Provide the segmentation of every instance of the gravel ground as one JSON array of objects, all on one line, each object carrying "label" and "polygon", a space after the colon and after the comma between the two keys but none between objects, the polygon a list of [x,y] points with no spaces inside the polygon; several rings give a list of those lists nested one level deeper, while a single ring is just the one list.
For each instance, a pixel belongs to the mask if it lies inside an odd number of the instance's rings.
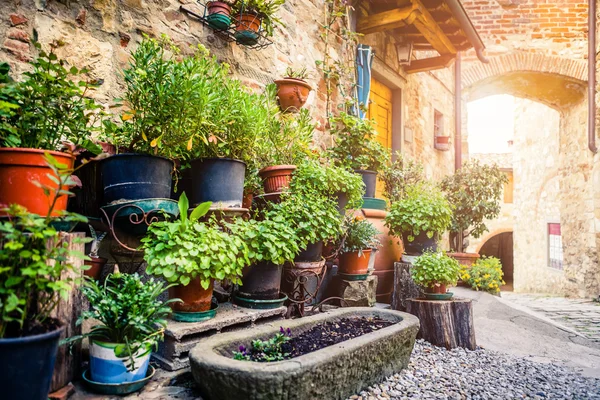
[{"label": "gravel ground", "polygon": [[415,345],[408,368],[390,377],[383,383],[373,386],[350,399],[374,400],[379,399],[482,399],[600,399],[600,379],[586,378],[571,369],[558,365],[539,363],[533,361],[483,349],[472,351],[461,349],[448,350],[434,346],[422,340],[418,340]]}]

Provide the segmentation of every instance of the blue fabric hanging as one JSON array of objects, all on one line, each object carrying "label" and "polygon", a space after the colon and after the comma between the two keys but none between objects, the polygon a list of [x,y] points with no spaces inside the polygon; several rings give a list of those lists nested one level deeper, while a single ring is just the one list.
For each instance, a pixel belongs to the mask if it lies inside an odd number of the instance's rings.
[{"label": "blue fabric hanging", "polygon": [[371,83],[372,65],[374,54],[371,46],[360,44],[357,47],[356,62],[357,83],[356,92],[356,97],[360,106],[359,110],[354,110],[354,114],[364,119],[367,113],[360,108],[368,108]]}]

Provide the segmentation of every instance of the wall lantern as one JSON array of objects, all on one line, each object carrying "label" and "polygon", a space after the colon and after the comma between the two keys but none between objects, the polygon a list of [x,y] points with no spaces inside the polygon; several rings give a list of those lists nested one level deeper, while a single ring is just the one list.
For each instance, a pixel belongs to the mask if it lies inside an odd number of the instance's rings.
[{"label": "wall lantern", "polygon": [[396,48],[398,57],[398,61],[400,65],[410,65],[412,57],[413,47],[413,42],[401,42],[396,44]]}]

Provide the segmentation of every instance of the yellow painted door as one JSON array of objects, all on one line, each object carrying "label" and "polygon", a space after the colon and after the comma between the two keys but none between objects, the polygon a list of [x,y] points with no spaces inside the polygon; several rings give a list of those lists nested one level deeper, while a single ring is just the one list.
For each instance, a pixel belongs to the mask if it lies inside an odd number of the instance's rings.
[{"label": "yellow painted door", "polygon": [[[391,89],[375,79],[371,79],[370,102],[367,117],[375,121],[376,123],[375,127],[378,133],[377,140],[385,147],[392,150],[392,93]],[[383,183],[378,180],[376,197],[383,198]]]}]

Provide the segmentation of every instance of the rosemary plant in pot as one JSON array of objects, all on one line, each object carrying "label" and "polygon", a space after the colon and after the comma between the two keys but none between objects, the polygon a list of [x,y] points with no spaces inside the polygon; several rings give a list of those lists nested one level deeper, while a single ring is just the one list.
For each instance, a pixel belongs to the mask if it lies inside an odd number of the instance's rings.
[{"label": "rosemary plant in pot", "polygon": [[494,165],[484,165],[475,160],[464,165],[452,175],[446,177],[442,180],[441,187],[449,202],[454,206],[450,228],[451,249],[453,253],[448,254],[458,259],[462,264],[470,266],[480,257],[477,253],[467,253],[465,240],[469,235],[478,238],[488,230],[485,221],[492,220],[498,216],[501,210],[500,200],[503,193],[504,184],[508,182],[507,175]]},{"label": "rosemary plant in pot", "polygon": [[170,297],[179,299],[179,301],[171,303],[175,320],[191,321],[205,319],[207,311],[211,310],[211,304],[214,280],[227,279],[234,283],[239,283],[243,268],[250,263],[248,252],[248,246],[240,236],[233,233],[224,231],[212,220],[206,223],[201,223],[197,220],[207,213],[211,203],[203,203],[196,207],[188,217],[189,202],[184,192],[179,199],[180,216],[178,220],[156,222],[150,225],[147,236],[141,240],[147,265],[146,273],[164,278],[169,283],[177,284],[169,290]]},{"label": "rosemary plant in pot", "polygon": [[139,381],[146,377],[152,350],[162,339],[167,323],[167,317],[171,311],[168,304],[176,300],[163,301],[158,298],[167,288],[164,283],[151,279],[143,282],[138,274],[113,273],[108,276],[103,285],[89,279],[81,289],[89,302],[90,310],[84,311],[78,321],[79,325],[85,320],[92,319],[100,323],[93,326],[88,333],[67,339],[66,343],[86,338],[90,338],[90,369],[89,378],[92,382],[115,384]]},{"label": "rosemary plant in pot", "polygon": [[312,88],[306,81],[308,76],[306,68],[298,69],[294,69],[289,66],[286,70],[284,79],[274,80],[277,87],[277,96],[281,110],[285,112],[298,112],[306,102],[309,94]]},{"label": "rosemary plant in pot", "polygon": [[[90,139],[96,119],[102,117],[103,113],[97,112],[101,107],[87,96],[92,84],[80,81],[81,75],[87,72],[68,65],[65,60],[59,60],[53,52],[47,52],[40,49],[38,58],[30,63],[31,70],[23,74],[26,79],[17,82],[10,79],[8,63],[0,63],[0,204],[20,204],[31,212],[43,216],[47,214],[51,205],[40,184],[50,188],[56,188],[56,177],[46,163],[44,155],[48,151],[57,161],[72,169],[75,157],[71,154],[61,151],[65,142],[69,142],[70,147],[81,146],[97,154],[101,151]],[[53,206],[54,216],[67,208],[67,196],[61,195]]]},{"label": "rosemary plant in pot", "polygon": [[263,181],[265,193],[279,193],[289,186],[294,171],[299,163],[309,158],[314,158],[315,154],[310,150],[314,129],[314,125],[308,110],[302,110],[297,115],[289,114],[282,114],[275,102],[274,85],[269,85],[265,91],[263,113],[257,117],[264,125],[261,140],[257,142],[256,156],[261,167],[259,174]]},{"label": "rosemary plant in pot", "polygon": [[[52,224],[54,208],[60,197],[68,193],[58,188],[71,185],[71,171],[48,152],[46,160],[52,175],[58,181],[50,187],[41,185],[49,195],[49,208],[45,217],[29,212],[22,206],[13,204],[2,211],[9,217],[0,221],[0,382],[3,397],[10,399],[25,399],[46,400],[50,388],[59,339],[64,329],[64,322],[53,318],[52,314],[61,298],[67,296],[79,268],[72,264],[76,260],[85,258],[83,253],[73,249],[68,242],[76,244],[86,241],[76,237],[69,238],[66,233],[58,232]],[[62,211],[58,215],[87,223],[84,217]]]},{"label": "rosemary plant in pot", "polygon": [[338,117],[332,118],[333,127],[332,132],[335,136],[335,144],[330,150],[330,154],[337,164],[355,172],[361,175],[365,184],[365,197],[371,198],[375,198],[378,171],[390,158],[388,151],[376,139],[377,133],[373,126],[371,121],[357,117],[353,115],[342,112]]},{"label": "rosemary plant in pot", "polygon": [[363,217],[359,216],[349,216],[345,218],[343,229],[344,231],[340,241],[339,272],[348,275],[364,275],[368,273],[368,269],[371,258],[376,255],[371,253],[381,245],[377,237],[380,233],[373,225]]},{"label": "rosemary plant in pot", "polygon": [[429,184],[419,184],[407,188],[406,197],[393,203],[385,220],[385,224],[389,229],[391,234],[398,237],[402,237],[405,253],[409,255],[420,255],[426,250],[437,250],[437,242],[440,236],[450,225],[452,213],[452,208],[440,190]]},{"label": "rosemary plant in pot", "polygon": [[447,293],[447,286],[456,285],[460,271],[460,264],[454,259],[441,252],[433,252],[427,251],[414,259],[413,266],[411,273],[413,280],[416,284],[422,286],[426,293],[443,294]]}]

